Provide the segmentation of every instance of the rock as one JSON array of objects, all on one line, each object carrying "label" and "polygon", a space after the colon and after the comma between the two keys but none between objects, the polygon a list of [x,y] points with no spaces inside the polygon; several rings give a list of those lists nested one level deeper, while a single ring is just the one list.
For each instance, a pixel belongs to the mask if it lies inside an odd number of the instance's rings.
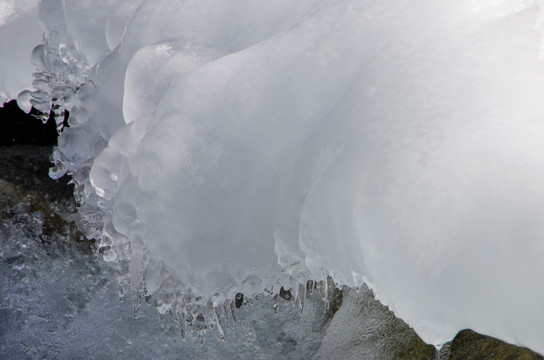
[{"label": "rock", "polygon": [[66,221],[46,203],[45,198],[37,192],[33,191],[27,191],[21,187],[15,185],[0,178],[0,219],[12,216],[13,213],[18,213],[25,212],[30,214],[34,214],[37,219],[42,224],[41,233],[38,238],[45,243],[51,243],[54,234],[60,234],[83,245],[83,248],[90,250],[91,242],[87,241],[83,234],[77,230],[75,224]]},{"label": "rock", "polygon": [[441,352],[440,359],[447,360],[470,360],[483,359],[506,360],[539,360],[544,359],[542,356],[528,349],[509,344],[494,338],[479,334],[471,330],[467,329],[459,332],[452,342],[449,343]]},{"label": "rock", "polygon": [[48,204],[56,203],[62,203],[61,207],[69,207],[73,208],[73,186],[69,184],[69,177],[65,177],[58,180],[51,179],[48,175],[49,168],[53,165],[49,160],[52,150],[52,146],[11,145],[13,146],[0,147],[0,178],[17,186],[27,191],[34,191],[39,193],[46,198]]},{"label": "rock", "polygon": [[359,291],[353,290],[346,287],[342,288],[343,298],[342,304],[332,319],[316,358],[317,359],[393,359],[397,360],[412,359],[435,359],[435,348],[424,343],[410,327],[401,320],[395,317],[391,311],[375,299],[371,291],[364,285]]},{"label": "rock", "polygon": [[486,359],[503,360],[542,360],[544,357],[528,349],[509,344],[494,338],[479,334],[469,329],[459,332],[455,338],[444,346],[438,355],[433,346],[425,344],[409,326],[397,317],[385,306],[375,299],[371,290],[364,286],[358,291],[346,287],[342,288],[343,302],[331,321],[315,359],[419,360],[428,359],[453,360],[482,360]]}]

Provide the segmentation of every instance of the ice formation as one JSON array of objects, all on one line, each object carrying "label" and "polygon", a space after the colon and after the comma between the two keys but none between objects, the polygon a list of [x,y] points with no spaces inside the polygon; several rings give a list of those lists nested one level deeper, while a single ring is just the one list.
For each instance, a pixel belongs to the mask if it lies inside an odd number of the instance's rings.
[{"label": "ice formation", "polygon": [[34,67],[31,62],[30,53],[33,47],[40,43],[42,34],[42,30],[37,21],[37,8],[35,0],[4,0],[0,2],[0,48],[3,49],[1,58],[2,70],[0,76],[0,106],[12,99],[16,99],[21,94],[19,105],[23,110],[30,111],[31,106],[28,102],[30,95],[28,91],[31,89],[32,85]]},{"label": "ice formation", "polygon": [[[34,84],[30,85],[28,65],[12,65],[14,57],[1,55],[0,82],[3,99],[19,96],[22,106],[54,111],[61,132],[51,176],[73,175],[81,215],[89,236],[99,238],[105,258],[120,265],[122,284],[131,282],[136,299],[153,298],[160,312],[170,312],[182,322],[195,316],[191,309],[209,304],[217,316],[238,292],[251,295],[285,286],[304,293],[306,279],[324,280],[330,273],[338,284],[357,286],[366,281],[380,299],[429,343],[438,345],[452,338],[459,329],[470,328],[544,353],[544,299],[542,226],[544,167],[542,159],[544,132],[544,65],[539,58],[542,40],[537,0],[388,1],[332,0],[277,1],[253,0],[140,0],[82,1],[42,0],[39,5],[17,8],[11,0],[0,5],[0,43],[22,59],[36,35],[34,23],[25,30],[22,44],[9,35],[38,13],[45,41],[33,50]],[[64,124],[64,109],[71,111],[68,123]]]}]

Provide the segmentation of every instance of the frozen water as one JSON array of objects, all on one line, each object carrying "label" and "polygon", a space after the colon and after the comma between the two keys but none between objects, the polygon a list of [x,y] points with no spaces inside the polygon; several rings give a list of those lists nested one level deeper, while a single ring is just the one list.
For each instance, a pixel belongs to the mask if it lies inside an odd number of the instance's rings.
[{"label": "frozen water", "polygon": [[[102,359],[106,358],[127,359],[155,358],[168,359],[310,359],[317,353],[334,310],[324,311],[318,291],[307,297],[304,315],[294,309],[293,302],[269,296],[246,300],[229,311],[229,318],[222,318],[227,341],[223,341],[217,331],[207,331],[204,347],[198,337],[186,336],[187,341],[182,341],[179,326],[169,317],[164,317],[158,322],[156,310],[149,306],[141,306],[138,318],[133,317],[132,302],[119,300],[115,270],[101,259],[96,259],[85,244],[77,243],[62,226],[57,226],[53,232],[45,234],[47,215],[41,212],[37,203],[26,200],[32,197],[21,192],[14,202],[13,185],[0,180],[0,274],[0,359],[70,359],[79,358]],[[278,314],[274,314],[274,303],[280,307]]]},{"label": "frozen water", "polygon": [[[184,319],[195,305],[219,309],[241,292],[249,296],[287,286],[295,291],[310,278],[323,281],[330,273],[338,284],[357,286],[366,281],[380,300],[415,329],[424,340],[437,346],[452,338],[459,329],[469,328],[544,352],[544,283],[539,276],[543,271],[542,216],[544,168],[542,161],[544,117],[541,101],[544,91],[544,66],[539,57],[542,39],[537,1],[412,1],[408,3],[356,1],[257,1],[253,0],[157,1],[85,1],[78,5],[58,0],[42,0],[38,6],[45,42],[33,51],[33,60],[37,67],[31,103],[43,111],[52,108],[62,129],[64,108],[72,114],[53,155],[56,164],[51,176],[73,175],[87,234],[100,240],[104,256],[122,268],[121,284],[131,283],[136,300],[152,296],[160,312]],[[3,23],[0,39],[18,26],[16,21]],[[1,60],[1,79],[8,79],[9,57]],[[5,96],[12,97],[21,87],[11,85]],[[0,11],[11,14],[10,2]]]},{"label": "frozen water", "polygon": [[[2,0],[0,3],[0,49],[3,49],[1,58],[2,70],[0,73],[0,106],[12,99],[17,99],[20,93],[31,91],[32,87],[34,66],[32,65],[30,55],[34,46],[40,43],[42,34],[41,29],[37,20],[37,2],[34,0]],[[28,97],[23,94],[19,106],[26,111],[30,111],[30,106],[28,102]]]}]

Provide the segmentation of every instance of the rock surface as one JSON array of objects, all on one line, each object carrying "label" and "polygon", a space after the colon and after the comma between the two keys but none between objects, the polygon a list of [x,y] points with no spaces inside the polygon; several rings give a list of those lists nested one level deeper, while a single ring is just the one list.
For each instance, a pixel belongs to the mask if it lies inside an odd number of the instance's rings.
[{"label": "rock surface", "polygon": [[486,359],[509,360],[539,360],[544,358],[540,355],[528,349],[515,346],[493,338],[479,334],[471,330],[466,329],[458,333],[454,340],[443,349],[440,359],[451,360],[467,360]]},{"label": "rock surface", "polygon": [[424,343],[411,328],[398,318],[379,302],[375,300],[373,293],[364,285],[360,290],[356,291],[345,287],[343,291],[343,301],[342,305],[333,318],[328,329],[316,358],[321,359],[366,359],[370,360],[387,359],[433,359],[435,355],[435,348]]}]

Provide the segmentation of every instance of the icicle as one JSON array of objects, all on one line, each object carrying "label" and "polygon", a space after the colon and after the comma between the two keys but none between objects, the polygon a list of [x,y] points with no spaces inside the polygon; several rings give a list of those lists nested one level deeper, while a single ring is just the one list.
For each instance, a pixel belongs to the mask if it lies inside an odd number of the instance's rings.
[{"label": "icicle", "polygon": [[299,296],[298,291],[299,293],[299,280],[297,276],[294,286],[293,285],[291,289],[292,295],[293,295],[291,301],[292,299],[292,306],[294,307],[297,305]]},{"label": "icicle", "polygon": [[133,311],[133,316],[134,318],[138,318],[140,316],[140,312],[141,298],[139,295],[139,293],[137,293],[137,294],[133,296],[133,307],[132,305]]},{"label": "icicle", "polygon": [[215,323],[216,325],[218,330],[221,337],[221,340],[225,341],[226,337],[225,338],[225,333],[223,325],[221,323],[221,317],[219,311],[219,307],[215,303],[213,304]]},{"label": "icicle", "polygon": [[274,306],[273,304],[274,314],[277,315],[278,313],[279,307],[279,303],[278,299],[279,295],[277,293],[274,297]]},{"label": "icicle", "polygon": [[298,294],[299,299],[298,302],[301,314],[303,313],[304,304],[305,300],[305,293],[306,287],[304,284],[300,283],[299,285]]},{"label": "icicle", "polygon": [[201,345],[204,343],[206,336],[207,325],[206,321],[206,317],[200,312],[198,311],[200,310],[197,306],[197,310],[198,314],[195,318],[194,325],[196,327],[196,331],[198,338],[199,342]]},{"label": "icicle", "polygon": [[224,315],[225,313],[225,318],[228,324],[231,320],[229,318],[229,310],[228,310],[230,302],[225,302],[223,305],[223,310],[222,308]]},{"label": "icicle", "polygon": [[319,281],[317,287],[319,290],[321,297],[322,300],[324,304],[324,311],[326,311],[329,309],[328,294],[328,279],[324,279],[324,280]]},{"label": "icicle", "polygon": [[197,333],[197,324],[196,326],[197,320],[197,314],[193,306],[189,311],[190,318],[189,319],[189,327],[191,335],[191,337],[194,339],[196,337]]},{"label": "icicle", "polygon": [[185,340],[187,331],[187,322],[186,315],[185,311],[182,311],[180,318],[181,323],[180,325],[180,329],[181,337],[184,341]]},{"label": "icicle", "polygon": [[229,306],[231,316],[233,320],[234,324],[236,324],[236,318],[234,312],[233,303],[231,302]]},{"label": "icicle", "polygon": [[170,317],[175,323],[179,325],[180,324],[178,311],[177,310],[178,304],[176,303],[178,302],[174,303],[170,311],[169,310]]},{"label": "icicle", "polygon": [[158,316],[161,329],[162,328],[164,328],[164,315],[160,313],[158,313]]}]

